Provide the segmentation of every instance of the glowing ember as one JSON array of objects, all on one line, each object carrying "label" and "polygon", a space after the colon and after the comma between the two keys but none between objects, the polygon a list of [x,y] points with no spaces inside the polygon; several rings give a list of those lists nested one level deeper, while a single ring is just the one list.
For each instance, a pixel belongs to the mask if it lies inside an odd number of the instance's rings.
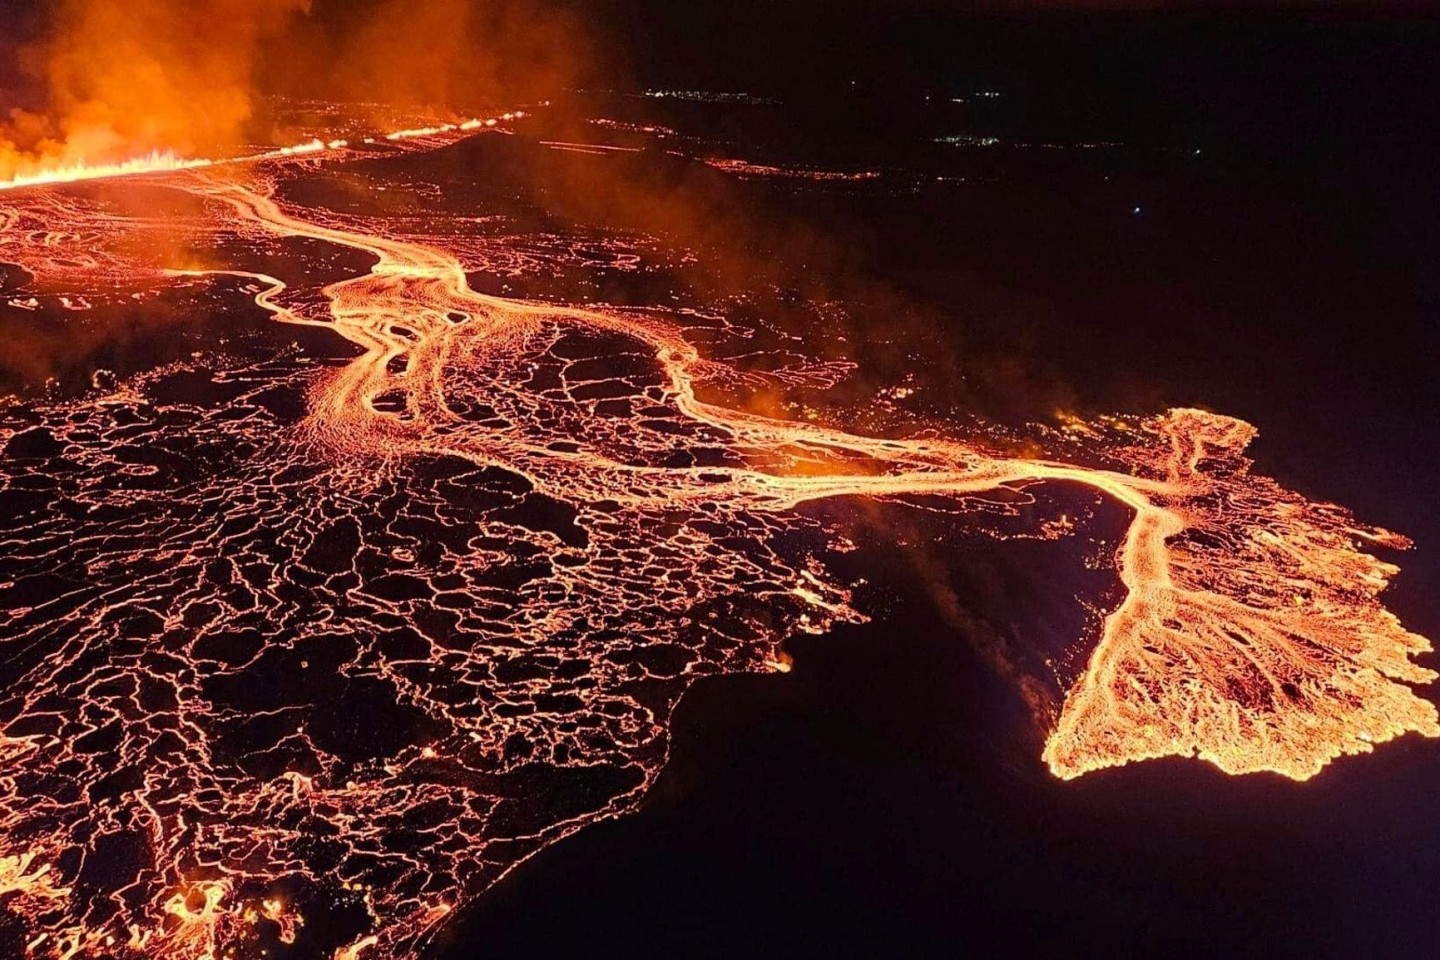
[{"label": "glowing ember", "polygon": [[[1303,780],[1335,758],[1412,731],[1440,736],[1435,708],[1404,685],[1434,678],[1409,660],[1430,645],[1404,629],[1376,598],[1396,569],[1365,551],[1405,542],[1251,474],[1243,453],[1254,429],[1224,415],[1181,409],[1156,418],[1072,425],[1071,457],[1001,455],[981,440],[878,439],[757,414],[702,398],[765,378],[702,356],[680,317],[512,301],[474,292],[466,273],[504,264],[462,218],[434,215],[396,225],[282,200],[295,155],[344,148],[318,142],[241,167],[156,170],[146,186],[197,199],[196,211],[149,222],[59,190],[15,191],[0,208],[0,250],[35,274],[39,295],[74,303],[163,284],[244,294],[280,322],[325,328],[353,344],[354,357],[324,368],[291,355],[206,376],[199,364],[167,367],[73,403],[35,402],[0,418],[8,551],[0,563],[0,641],[6,649],[0,800],[0,905],[22,924],[30,956],[214,957],[277,946],[349,960],[409,955],[454,911],[538,849],[592,821],[631,809],[665,762],[668,716],[692,678],[724,671],[789,669],[784,637],[862,617],[821,563],[835,542],[797,507],[820,498],[931,494],[997,510],[1018,490],[1044,481],[1094,489],[1134,514],[1115,566],[1125,591],[1051,732],[1043,758],[1059,777],[1162,755],[1199,756],[1232,773],[1269,770]],[[324,286],[258,263],[188,263],[168,252],[175,236],[200,249],[237,236],[259,251],[299,238]],[[491,124],[475,121],[384,136],[425,150]],[[315,250],[367,255],[369,269],[340,268]],[[215,394],[216,403],[195,403],[177,381]]]}]

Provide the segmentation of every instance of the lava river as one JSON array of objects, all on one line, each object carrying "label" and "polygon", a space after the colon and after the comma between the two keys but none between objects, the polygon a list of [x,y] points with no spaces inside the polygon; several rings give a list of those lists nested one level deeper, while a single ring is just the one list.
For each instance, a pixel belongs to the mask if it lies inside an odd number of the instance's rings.
[{"label": "lava river", "polygon": [[[1131,520],[1114,560],[1124,599],[1103,620],[1094,650],[1053,722],[1042,758],[1058,778],[1161,756],[1197,756],[1232,774],[1270,771],[1305,780],[1334,759],[1412,731],[1440,736],[1435,707],[1407,686],[1434,678],[1410,658],[1429,649],[1376,599],[1397,569],[1368,552],[1406,542],[1251,473],[1244,451],[1256,431],[1237,419],[1189,408],[1082,427],[1083,456],[1018,457],[980,439],[874,438],[718,403],[755,376],[705,354],[679,319],[654,311],[567,307],[479,294],[466,278],[486,264],[475,239],[446,217],[391,222],[288,199],[280,186],[313,170],[314,158],[272,157],[253,163],[160,171],[143,177],[144,189],[174,199],[163,215],[118,208],[98,192],[42,184],[0,194],[0,256],[34,278],[12,305],[87,304],[143,287],[244,296],[278,322],[349,342],[343,357],[318,363],[296,351],[224,368],[181,360],[68,399],[17,399],[0,410],[0,677],[0,903],[6,935],[33,957],[412,956],[447,920],[525,857],[586,824],[633,808],[665,762],[669,714],[693,678],[724,672],[782,669],[785,637],[864,617],[847,587],[825,571],[833,533],[801,507],[818,499],[928,495],[983,506],[1046,483],[1085,488],[1123,505]],[[286,274],[283,257],[237,265],[218,249],[299,250],[328,264],[323,282]],[[402,149],[425,152],[466,135],[455,128],[418,134]],[[186,393],[203,368],[204,402]],[[187,257],[158,240],[182,235]]]}]

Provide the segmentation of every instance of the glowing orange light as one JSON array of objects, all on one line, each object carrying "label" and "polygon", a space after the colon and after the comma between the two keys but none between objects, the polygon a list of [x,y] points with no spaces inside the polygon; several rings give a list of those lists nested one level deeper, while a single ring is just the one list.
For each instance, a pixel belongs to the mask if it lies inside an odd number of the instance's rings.
[{"label": "glowing orange light", "polygon": [[[258,153],[220,159],[180,157],[170,152],[154,151],[148,154],[112,163],[93,163],[79,162],[21,173],[8,180],[0,180],[0,191],[21,188],[109,178],[199,169],[219,164],[242,163],[342,150],[350,146],[347,139],[337,138],[326,141],[316,138],[305,142]],[[449,124],[405,129],[383,134],[383,138],[392,142],[441,136],[458,132],[471,132],[484,127],[496,127],[498,122],[493,118],[484,121],[472,120],[462,124]],[[506,121],[524,118],[523,112],[504,115]],[[366,138],[366,142],[373,142],[373,138]]]},{"label": "glowing orange light", "polygon": [[[144,381],[96,383],[97,397],[45,407],[68,457],[104,479],[74,499],[99,514],[158,499],[152,489],[112,491],[112,479],[151,475],[164,444],[122,461],[115,438],[170,416],[184,423],[181,450],[210,446],[243,462],[216,487],[198,486],[127,547],[89,536],[85,577],[103,586],[37,626],[30,610],[3,611],[5,636],[56,647],[15,689],[16,736],[0,737],[0,893],[30,925],[26,948],[37,957],[72,957],[113,941],[154,960],[213,958],[269,921],[297,945],[311,927],[293,909],[297,886],[361,907],[368,923],[335,960],[372,960],[413,954],[448,916],[522,858],[588,821],[631,808],[664,761],[667,712],[691,675],[728,669],[788,671],[784,637],[864,618],[818,561],[785,559],[769,545],[772,535],[801,529],[797,505],[828,498],[932,494],[964,505],[1046,483],[1085,488],[1124,506],[1131,518],[1114,564],[1124,591],[1045,743],[1043,759],[1059,778],[1164,755],[1198,756],[1233,774],[1267,770],[1304,780],[1332,760],[1410,732],[1440,736],[1435,708],[1408,687],[1435,677],[1410,659],[1430,644],[1402,627],[1377,599],[1397,569],[1367,551],[1406,542],[1252,474],[1244,453],[1255,429],[1235,418],[1184,408],[1153,418],[1061,418],[1061,427],[1015,454],[972,440],[870,438],[787,415],[781,403],[720,404],[706,388],[747,382],[747,375],[700,353],[695,336],[655,313],[561,306],[481,295],[468,283],[484,241],[459,228],[418,236],[361,216],[293,205],[276,187],[284,176],[325,156],[352,157],[343,140],[312,141],[235,162],[173,161],[152,182],[196,198],[204,212],[147,227],[203,246],[227,238],[301,239],[366,254],[365,266],[302,289],[255,270],[213,269],[163,245],[148,261],[115,250],[114,238],[144,228],[66,190],[14,191],[0,208],[0,240],[12,258],[75,305],[131,284],[237,288],[277,321],[327,330],[355,347],[350,360],[282,374],[305,410],[295,426],[243,419],[275,398],[257,389],[209,422],[191,406],[152,403]],[[323,641],[328,673],[385,683],[439,731],[374,762],[351,763],[287,707],[255,713],[292,751],[256,759],[227,740],[240,722],[207,699],[202,685],[237,676],[272,650],[234,632],[235,622],[268,622],[287,592],[331,562],[341,596],[319,617],[282,619],[285,641]],[[75,747],[103,724],[127,737],[113,752],[138,778],[124,800],[150,859],[114,913],[75,898],[61,867],[109,808],[48,808],[25,791],[36,782],[61,793],[109,782],[114,764]],[[450,536],[446,524],[385,527],[376,543],[351,544],[325,560],[310,555],[321,533],[378,516],[374,498],[408,498],[406,466],[438,463],[462,480],[456,500],[492,484],[547,503],[558,517],[534,529],[497,509],[437,553],[416,528]],[[636,783],[600,808],[498,837],[487,820],[525,787],[503,782],[539,755],[573,771],[629,763]],[[619,341],[640,385],[604,411],[581,348]],[[426,150],[496,123],[478,120],[381,134],[373,152]],[[543,570],[508,594],[495,585],[507,543]],[[544,681],[564,653],[585,681],[548,700]],[[385,595],[363,576],[355,555],[404,579]],[[261,550],[243,540],[270,508],[284,512]],[[664,704],[630,691],[668,673],[676,678]],[[54,735],[55,704],[84,701],[64,736]],[[689,651],[681,664],[646,663],[647,647]],[[103,632],[128,617],[151,631],[147,640]],[[96,652],[116,646],[126,654],[85,675]],[[148,172],[138,168],[53,175],[60,180]],[[724,623],[716,607],[764,607]],[[1055,537],[1074,528],[1064,515],[1045,527]],[[59,555],[83,540],[66,527]],[[217,371],[216,388],[248,388]]]}]

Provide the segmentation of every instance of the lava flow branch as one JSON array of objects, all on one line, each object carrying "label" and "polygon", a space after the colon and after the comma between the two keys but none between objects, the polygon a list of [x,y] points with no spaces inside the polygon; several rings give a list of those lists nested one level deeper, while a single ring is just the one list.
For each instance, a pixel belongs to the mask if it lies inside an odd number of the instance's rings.
[{"label": "lava flow branch", "polygon": [[[191,359],[69,399],[15,403],[0,418],[1,564],[0,904],[15,942],[33,957],[405,956],[421,949],[450,914],[537,850],[588,823],[632,809],[665,761],[670,711],[696,676],[782,667],[784,638],[863,617],[823,564],[838,538],[803,505],[821,499],[930,495],[993,510],[1040,483],[1087,488],[1122,505],[1131,519],[1114,561],[1124,597],[1107,617],[1049,735],[1042,759],[1062,779],[1159,756],[1199,757],[1232,774],[1271,771],[1303,781],[1335,759],[1410,732],[1440,736],[1435,707],[1408,687],[1434,678],[1410,658],[1431,648],[1376,599],[1397,569],[1370,552],[1407,543],[1250,472],[1248,423],[1194,408],[1085,426],[1085,456],[1007,456],[979,441],[875,438],[749,412],[714,399],[750,377],[702,352],[678,316],[563,306],[479,294],[468,279],[503,257],[472,218],[436,209],[419,218],[340,212],[286,198],[315,166],[274,156],[255,163],[162,170],[132,183],[176,199],[162,219],[120,209],[101,192],[37,186],[0,196],[0,255],[31,272],[34,303],[96,303],[139,289],[245,299],[280,323],[333,333],[346,356],[318,364],[292,349],[256,360]],[[179,264],[159,238],[178,235],[210,256]],[[411,150],[454,143],[459,129],[419,134]]]}]

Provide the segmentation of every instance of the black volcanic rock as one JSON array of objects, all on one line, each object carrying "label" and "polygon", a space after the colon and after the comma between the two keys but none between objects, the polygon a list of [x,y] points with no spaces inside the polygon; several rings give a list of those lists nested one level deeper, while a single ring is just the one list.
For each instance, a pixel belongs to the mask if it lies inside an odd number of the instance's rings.
[{"label": "black volcanic rock", "polygon": [[49,429],[36,427],[16,434],[6,443],[4,451],[6,458],[21,459],[44,459],[58,455],[64,448]]}]

